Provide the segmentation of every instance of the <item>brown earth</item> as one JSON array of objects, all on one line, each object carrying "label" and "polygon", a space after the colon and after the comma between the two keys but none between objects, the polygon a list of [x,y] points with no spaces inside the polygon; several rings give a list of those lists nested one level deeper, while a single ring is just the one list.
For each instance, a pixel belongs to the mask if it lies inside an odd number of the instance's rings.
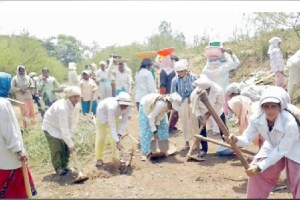
[{"label": "brown earth", "polygon": [[[90,179],[83,184],[74,185],[70,183],[77,174],[69,175],[59,180],[50,166],[36,166],[31,168],[38,194],[35,198],[245,198],[247,182],[247,176],[238,159],[234,157],[219,157],[215,154],[216,144],[209,144],[209,151],[205,158],[205,162],[187,162],[185,156],[186,152],[179,152],[175,155],[162,160],[144,162],[140,161],[140,153],[135,150],[132,166],[127,175],[120,175],[118,169],[114,168],[110,162],[110,150],[108,146],[104,161],[107,164],[102,168],[98,170],[95,166],[94,154],[79,161],[82,163],[84,173],[88,175]],[[138,122],[136,109],[135,109],[129,122],[128,133],[132,134],[135,138],[138,138]],[[291,193],[287,189],[271,193],[270,198],[292,198]],[[177,133],[177,135],[171,136],[170,140],[177,143],[178,151],[184,143],[182,134]],[[130,137],[126,136],[122,141],[123,146],[127,149],[137,146]],[[215,136],[209,133],[209,137],[221,140],[220,136]],[[257,150],[257,147],[253,146],[247,149],[254,151]],[[71,161],[71,167],[73,166]],[[250,156],[245,157],[250,158]]]}]

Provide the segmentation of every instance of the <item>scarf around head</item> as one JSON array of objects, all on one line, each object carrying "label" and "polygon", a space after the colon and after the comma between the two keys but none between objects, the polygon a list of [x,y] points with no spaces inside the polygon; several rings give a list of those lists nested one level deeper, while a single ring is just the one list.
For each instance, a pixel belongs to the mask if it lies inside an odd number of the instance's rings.
[{"label": "scarf around head", "polygon": [[9,96],[9,92],[11,87],[11,75],[7,73],[4,72],[0,72],[0,97],[8,98],[7,97]]}]

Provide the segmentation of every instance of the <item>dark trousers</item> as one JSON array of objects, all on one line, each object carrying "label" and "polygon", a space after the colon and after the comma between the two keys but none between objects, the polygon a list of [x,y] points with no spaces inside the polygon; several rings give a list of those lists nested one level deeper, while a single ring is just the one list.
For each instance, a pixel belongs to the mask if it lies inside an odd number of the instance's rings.
[{"label": "dark trousers", "polygon": [[[169,126],[169,130],[173,130],[177,123],[179,118],[178,112],[174,111],[173,112],[170,122]],[[170,113],[168,113],[168,120],[170,117]]]},{"label": "dark trousers", "polygon": [[[201,148],[202,146],[201,150],[207,152],[208,150],[208,142],[206,141],[201,140]],[[222,115],[220,117],[223,123],[225,124],[226,128],[228,128],[226,124],[226,118],[224,113],[222,113]],[[200,135],[204,137],[207,137],[206,127],[204,127],[201,132]],[[223,132],[220,130],[222,140],[225,141],[223,137]]]},{"label": "dark trousers", "polygon": [[140,103],[138,102],[136,102],[137,109],[139,112],[139,107]]},{"label": "dark trousers", "polygon": [[68,146],[65,143],[62,139],[59,139],[52,136],[46,131],[44,131],[46,137],[48,142],[51,156],[51,161],[54,168],[57,173],[60,169],[66,168],[68,166],[69,160],[70,155]]}]

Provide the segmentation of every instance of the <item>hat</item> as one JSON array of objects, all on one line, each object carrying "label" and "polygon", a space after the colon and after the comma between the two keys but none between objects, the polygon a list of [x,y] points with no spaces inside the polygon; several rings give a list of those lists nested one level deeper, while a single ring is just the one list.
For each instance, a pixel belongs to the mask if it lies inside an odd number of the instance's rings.
[{"label": "hat", "polygon": [[278,98],[274,97],[267,97],[265,98],[260,101],[260,105],[262,105],[266,103],[280,103],[280,100]]},{"label": "hat", "polygon": [[131,99],[130,94],[126,93],[128,92],[123,92],[123,91],[119,93],[116,97],[117,100],[120,105],[126,105],[131,106],[133,105]]},{"label": "hat", "polygon": [[207,75],[201,74],[198,79],[193,82],[193,86],[198,87],[202,89],[206,89],[205,90],[211,87],[211,85],[212,81],[206,76]]},{"label": "hat", "polygon": [[74,96],[81,96],[81,91],[79,87],[75,86],[70,86],[64,89],[64,93],[67,98]]},{"label": "hat", "polygon": [[188,69],[188,63],[187,59],[182,59],[180,60],[176,62],[175,62],[174,66],[175,64],[175,70],[176,72],[186,70]]},{"label": "hat", "polygon": [[213,41],[209,43],[208,47],[214,47],[223,48],[223,44],[219,41]]},{"label": "hat", "polygon": [[167,95],[166,99],[172,103],[172,107],[175,111],[179,111],[181,106],[182,97],[176,92],[172,93],[168,95]]}]

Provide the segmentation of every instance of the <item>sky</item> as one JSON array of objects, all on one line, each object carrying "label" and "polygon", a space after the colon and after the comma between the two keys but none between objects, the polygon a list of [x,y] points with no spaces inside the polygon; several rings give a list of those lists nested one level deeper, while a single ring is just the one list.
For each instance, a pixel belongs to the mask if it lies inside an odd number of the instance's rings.
[{"label": "sky", "polygon": [[211,37],[211,39],[220,39],[222,42],[232,35],[233,31],[236,27],[244,27],[242,19],[243,13],[271,11],[278,12],[298,11],[295,9],[300,8],[300,1],[190,1],[122,1],[19,1],[0,1],[0,34],[10,34],[14,33],[18,34],[22,29],[28,30],[30,34],[42,39],[63,34],[74,36],[85,44],[91,46],[94,40],[98,42],[101,47],[112,45],[125,45],[134,42],[142,43],[148,37],[158,32],[158,27],[161,21],[165,20],[170,22],[174,31],[183,32],[188,42],[192,42],[195,35],[199,35],[203,34],[205,30]]}]

